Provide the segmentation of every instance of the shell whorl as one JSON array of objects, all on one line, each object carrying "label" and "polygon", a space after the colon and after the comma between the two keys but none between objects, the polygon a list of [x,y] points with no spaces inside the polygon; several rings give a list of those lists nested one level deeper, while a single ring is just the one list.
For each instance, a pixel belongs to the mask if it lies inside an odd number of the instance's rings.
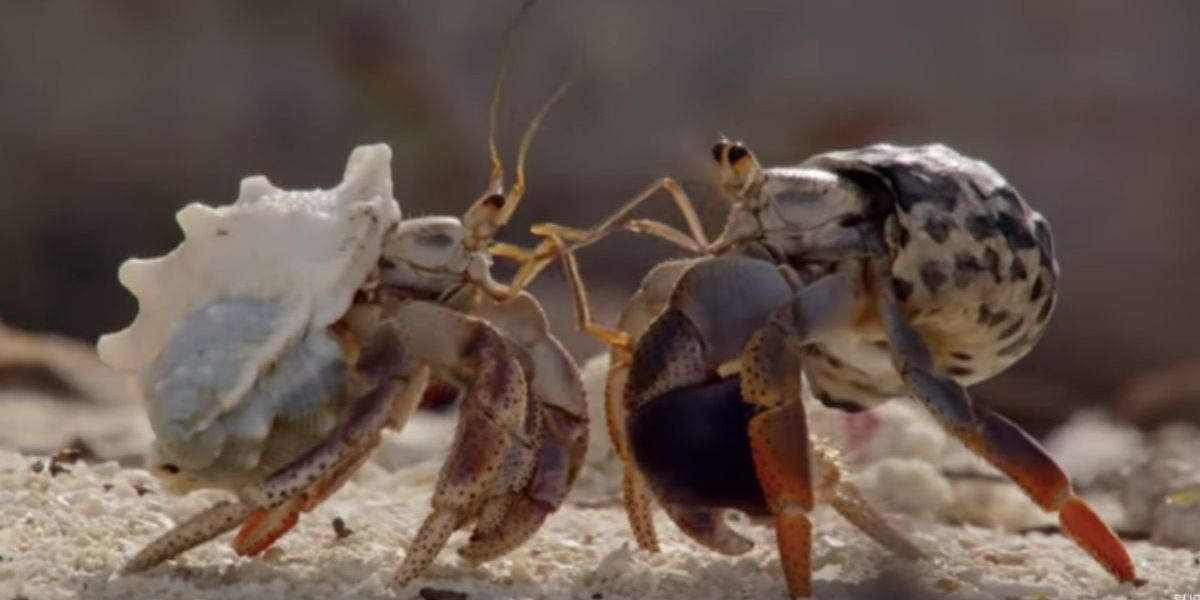
[{"label": "shell whorl", "polygon": [[[99,358],[109,366],[138,375],[147,402],[174,402],[179,398],[156,398],[178,382],[181,370],[196,363],[174,348],[197,346],[197,341],[177,338],[197,335],[196,328],[182,325],[217,307],[250,300],[270,307],[270,318],[262,331],[200,332],[210,336],[225,335],[219,347],[238,354],[237,360],[213,361],[227,370],[211,378],[214,384],[205,391],[203,377],[197,378],[194,398],[205,398],[204,406],[193,406],[186,426],[168,436],[156,429],[159,438],[191,438],[234,409],[266,368],[310,332],[318,332],[342,317],[378,262],[384,238],[400,219],[400,207],[392,195],[389,146],[381,144],[357,147],[350,155],[342,182],[332,189],[295,191],[279,189],[262,176],[243,178],[235,203],[214,207],[192,202],[175,216],[185,238],[180,245],[163,257],[127,260],[119,269],[119,280],[138,300],[138,314],[127,329],[103,336],[98,343]],[[231,339],[249,335],[252,339]]]}]

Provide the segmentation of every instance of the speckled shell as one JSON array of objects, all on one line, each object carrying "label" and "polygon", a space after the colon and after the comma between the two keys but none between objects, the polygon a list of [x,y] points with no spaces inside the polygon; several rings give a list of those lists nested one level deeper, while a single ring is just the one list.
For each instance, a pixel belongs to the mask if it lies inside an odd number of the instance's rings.
[{"label": "speckled shell", "polygon": [[349,159],[341,185],[327,190],[290,191],[278,189],[262,176],[244,178],[236,202],[217,208],[194,202],[176,213],[185,240],[165,257],[127,260],[119,270],[119,280],[137,299],[140,311],[128,329],[101,337],[97,347],[104,363],[136,375],[156,437],[151,460],[177,474],[177,487],[232,487],[303,452],[337,423],[348,370],[337,342],[326,329],[343,315],[377,264],[385,234],[400,220],[399,206],[393,198],[390,171],[391,149],[384,145],[356,147]]},{"label": "speckled shell", "polygon": [[[1055,304],[1058,274],[1050,226],[991,165],[939,144],[909,147],[879,144],[855,150],[831,152],[812,157],[803,164],[832,171],[859,184],[868,195],[883,200],[875,204],[887,211],[887,240],[894,250],[892,268],[894,292],[914,326],[930,346],[936,365],[965,385],[978,383],[1004,370],[1027,353],[1042,336]],[[807,371],[827,398],[868,406],[905,392],[905,385],[895,374],[886,350],[874,349],[871,342],[884,338],[881,330],[873,341],[851,336],[810,349]],[[852,363],[856,370],[838,366],[839,362]]]}]

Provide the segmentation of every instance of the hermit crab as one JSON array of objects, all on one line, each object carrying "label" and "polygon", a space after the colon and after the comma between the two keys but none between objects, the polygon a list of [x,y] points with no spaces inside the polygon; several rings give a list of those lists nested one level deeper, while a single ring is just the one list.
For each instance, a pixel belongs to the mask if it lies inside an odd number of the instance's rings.
[{"label": "hermit crab", "polygon": [[[731,555],[746,551],[751,544],[723,522],[722,510],[732,508],[772,514],[788,587],[795,597],[811,594],[811,527],[807,514],[821,495],[831,495],[838,506],[837,474],[809,439],[802,389],[831,407],[857,412],[895,397],[914,396],[960,441],[1011,478],[1043,509],[1058,512],[1062,528],[1120,582],[1135,580],[1134,566],[1118,537],[1073,490],[1069,478],[1035,440],[1006,418],[971,400],[964,387],[999,373],[1028,352],[1043,334],[1055,303],[1058,272],[1049,224],[991,167],[942,145],[903,147],[884,144],[816,155],[793,167],[763,168],[746,146],[722,138],[713,148],[722,190],[732,207],[719,239],[708,242],[688,198],[672,179],[662,179],[592,229],[579,230],[548,223],[533,228],[546,238],[535,253],[541,258],[520,275],[527,278],[560,255],[575,293],[577,324],[614,348],[606,410],[615,448],[626,463],[625,500],[632,527],[641,547],[656,548],[649,502],[656,497],[679,528],[705,546]],[[696,254],[696,258],[663,263],[648,275],[615,330],[593,324],[573,252],[621,229],[660,237]],[[628,218],[638,204],[665,188],[688,223],[688,234],[661,222]]]},{"label": "hermit crab", "polygon": [[473,524],[472,536],[459,553],[474,563],[500,556],[527,540],[564,499],[579,470],[587,443],[587,413],[577,366],[548,330],[545,316],[535,297],[492,280],[491,238],[511,217],[525,190],[524,163],[534,131],[563,88],[538,113],[521,140],[515,185],[507,193],[494,135],[502,69],[492,104],[489,146],[493,170],[487,191],[462,216],[403,219],[392,195],[389,148],[383,145],[361,147],[352,152],[342,184],[329,190],[284,191],[260,177],[245,178],[235,204],[214,208],[192,203],[177,215],[186,240],[166,257],[125,262],[119,279],[139,300],[139,315],[128,329],[101,338],[98,351],[106,363],[137,375],[155,435],[151,466],[174,489],[223,488],[237,495],[187,520],[147,546],[126,565],[126,573],[146,569],[241,525],[232,547],[243,556],[262,552],[353,474],[378,443],[384,427],[401,428],[429,384],[460,390],[458,427],[432,496],[433,510],[418,530],[393,581],[399,587],[420,576],[456,530]]}]

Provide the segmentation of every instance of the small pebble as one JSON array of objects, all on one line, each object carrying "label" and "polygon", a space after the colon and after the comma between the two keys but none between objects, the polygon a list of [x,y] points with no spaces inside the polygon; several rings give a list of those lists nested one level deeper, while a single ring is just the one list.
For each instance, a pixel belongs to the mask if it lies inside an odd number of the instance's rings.
[{"label": "small pebble", "polygon": [[469,597],[467,593],[450,590],[445,590],[428,587],[424,587],[419,590],[419,595],[422,600],[465,600]]},{"label": "small pebble", "polygon": [[332,521],[332,525],[337,539],[340,540],[344,539],[352,534],[353,532],[346,524],[342,517],[335,517]]}]

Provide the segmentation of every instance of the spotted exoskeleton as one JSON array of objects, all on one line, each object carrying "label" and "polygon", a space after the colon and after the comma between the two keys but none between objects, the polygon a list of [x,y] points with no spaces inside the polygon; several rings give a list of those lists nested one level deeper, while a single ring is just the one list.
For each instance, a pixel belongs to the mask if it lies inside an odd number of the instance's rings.
[{"label": "spotted exoskeleton", "polygon": [[[1012,479],[1043,509],[1058,512],[1062,529],[1121,582],[1135,580],[1134,567],[1123,544],[1072,488],[1068,477],[1038,443],[1009,420],[970,399],[964,387],[997,374],[1026,354],[1042,336],[1055,303],[1058,273],[1049,226],[993,168],[940,145],[900,147],[885,144],[817,155],[794,167],[763,168],[745,146],[722,139],[712,150],[720,171],[720,189],[732,206],[720,238],[709,244],[687,197],[672,179],[661,180],[589,231],[545,223],[533,229],[547,238],[538,249],[545,262],[562,254],[576,293],[578,326],[614,347],[614,365],[629,372],[614,378],[607,408],[613,442],[627,465],[624,496],[635,534],[641,546],[654,549],[651,493],[682,530],[707,547],[731,554],[746,551],[750,544],[721,521],[724,508],[770,510],[790,592],[800,597],[811,593],[811,526],[807,515],[831,472],[809,444],[801,387],[829,406],[856,412],[896,397],[913,396],[923,403],[949,432]],[[647,278],[636,302],[615,331],[592,323],[572,252],[620,229],[661,237],[699,256],[692,260],[660,266]],[[688,224],[688,234],[656,221],[628,218],[632,209],[661,189],[670,192]],[[631,317],[644,332],[629,336]],[[545,265],[527,268],[526,278]]]},{"label": "spotted exoskeleton", "polygon": [[279,190],[262,177],[245,179],[237,203],[215,209],[194,203],[178,214],[186,242],[166,257],[123,264],[120,279],[139,299],[140,313],[131,328],[101,339],[100,352],[106,362],[137,374],[156,436],[151,467],[178,490],[203,487],[228,489],[238,495],[190,518],[148,545],[126,565],[125,573],[144,570],[241,525],[232,547],[241,555],[258,555],[294,526],[298,519],[345,483],[378,445],[383,428],[401,428],[431,382],[460,390],[458,426],[432,496],[433,509],[414,537],[393,582],[400,587],[423,573],[455,530],[473,525],[470,541],[458,552],[474,563],[500,556],[526,541],[563,501],[580,468],[587,443],[587,413],[577,365],[547,329],[546,317],[534,296],[496,282],[491,275],[493,235],[509,220],[525,191],[524,160],[536,127],[562,89],[543,107],[521,139],[515,185],[507,193],[494,137],[498,81],[489,140],[492,171],[487,191],[461,217],[402,218],[392,194],[389,148],[382,145],[356,149],[349,162],[344,183],[334,189],[297,192]]}]

